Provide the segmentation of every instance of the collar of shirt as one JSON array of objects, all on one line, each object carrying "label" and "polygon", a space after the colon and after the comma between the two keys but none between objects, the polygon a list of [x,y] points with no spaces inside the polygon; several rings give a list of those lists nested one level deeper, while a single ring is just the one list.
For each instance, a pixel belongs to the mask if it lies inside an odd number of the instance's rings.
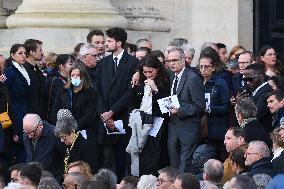
[{"label": "collar of shirt", "polygon": [[176,75],[175,73],[175,77],[178,77],[179,81],[180,80],[183,73],[185,69],[185,66],[181,71],[181,72]]},{"label": "collar of shirt", "polygon": [[113,59],[116,58],[117,58],[117,66],[118,66],[123,55],[124,51],[124,50],[123,48],[122,52],[120,52],[116,57],[113,53]]},{"label": "collar of shirt", "polygon": [[258,87],[257,88],[252,94],[252,96],[256,96],[255,95],[262,87],[268,83],[269,82],[266,82],[262,84]]},{"label": "collar of shirt", "polygon": [[181,71],[181,72],[176,75],[176,73],[172,84],[171,91],[171,95],[173,95],[173,93],[174,83],[177,76],[178,80],[177,87],[178,88],[181,77],[185,69],[185,66]]}]

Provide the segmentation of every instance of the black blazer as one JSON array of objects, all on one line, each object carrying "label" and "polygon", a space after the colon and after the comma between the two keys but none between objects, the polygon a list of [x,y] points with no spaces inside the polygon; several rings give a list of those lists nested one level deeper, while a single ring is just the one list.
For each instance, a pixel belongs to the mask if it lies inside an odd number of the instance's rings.
[{"label": "black blazer", "polygon": [[[96,110],[98,117],[103,113],[110,110],[114,112],[113,120],[123,120],[124,128],[127,129],[128,115],[128,110],[129,100],[131,96],[131,80],[134,73],[139,64],[139,60],[134,57],[130,55],[125,51],[124,52],[117,68],[116,72],[114,74],[114,66],[113,55],[106,56],[99,62],[97,70],[97,81],[96,81],[98,96],[98,102]],[[101,121],[99,128],[99,136],[98,140],[100,144],[105,144],[114,143],[114,136],[107,136],[105,129]]]},{"label": "black blazer", "polygon": [[268,107],[267,106],[267,94],[273,90],[269,84],[265,84],[262,88],[261,87],[253,97],[252,95],[252,98],[257,108],[257,113],[256,117],[261,124],[262,122],[262,124],[267,131],[270,132],[272,131],[272,116],[270,111]]}]

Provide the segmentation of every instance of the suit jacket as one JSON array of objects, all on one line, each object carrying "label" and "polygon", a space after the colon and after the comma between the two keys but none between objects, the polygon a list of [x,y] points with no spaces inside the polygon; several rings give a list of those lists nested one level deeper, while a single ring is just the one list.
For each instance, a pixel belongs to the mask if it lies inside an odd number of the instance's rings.
[{"label": "suit jacket", "polygon": [[[114,74],[114,66],[113,55],[110,55],[103,58],[98,65],[97,72],[97,81],[96,81],[98,96],[98,103],[96,109],[98,116],[107,111],[112,110],[114,113],[113,120],[123,120],[126,131],[127,133],[128,108],[129,100],[131,96],[131,79],[140,61],[134,57],[129,55],[125,50]],[[98,142],[101,144],[112,144],[116,141],[113,139],[117,137],[113,136],[107,136],[106,131],[104,127],[102,122],[100,121],[99,129],[98,134]]]},{"label": "suit jacket", "polygon": [[28,110],[30,113],[34,113],[40,115],[42,118],[43,116],[43,106],[42,101],[46,100],[44,99],[43,98],[43,92],[46,82],[46,80],[42,72],[38,67],[37,65],[33,66],[33,65],[27,62],[24,65],[25,68],[30,78],[30,85],[28,90],[29,94],[29,98],[25,99],[27,100],[27,104]]},{"label": "suit jacket", "polygon": [[267,106],[267,94],[272,91],[272,89],[268,83],[263,86],[263,87],[259,89],[255,95],[251,97],[256,105],[257,109],[257,113],[256,117],[261,124],[262,122],[262,124],[267,131],[270,132],[272,131],[272,116],[270,111],[268,107]]},{"label": "suit jacket", "polygon": [[[177,94],[180,105],[180,107],[178,110],[178,114],[171,115],[170,122],[169,126],[175,129],[179,139],[183,144],[190,145],[194,144],[199,141],[200,129],[200,120],[201,114],[204,110],[205,106],[204,87],[199,77],[192,71],[187,68],[185,68],[178,85],[177,90]],[[173,78],[171,78],[171,83],[173,83]]]}]

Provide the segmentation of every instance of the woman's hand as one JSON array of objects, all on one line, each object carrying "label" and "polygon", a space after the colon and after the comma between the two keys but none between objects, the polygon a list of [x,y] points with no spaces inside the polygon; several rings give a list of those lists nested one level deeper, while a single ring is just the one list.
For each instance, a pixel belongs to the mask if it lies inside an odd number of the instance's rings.
[{"label": "woman's hand", "polygon": [[7,79],[5,75],[3,74],[1,75],[0,76],[0,82],[4,83],[6,80]]},{"label": "woman's hand", "polygon": [[152,91],[157,92],[158,90],[157,86],[154,81],[155,80],[148,79],[144,81],[144,83],[149,85]]}]

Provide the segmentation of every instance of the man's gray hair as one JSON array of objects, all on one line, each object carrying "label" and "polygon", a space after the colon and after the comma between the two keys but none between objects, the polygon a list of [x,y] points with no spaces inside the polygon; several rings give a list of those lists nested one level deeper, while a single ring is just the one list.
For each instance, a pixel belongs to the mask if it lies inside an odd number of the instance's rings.
[{"label": "man's gray hair", "polygon": [[159,174],[164,173],[168,176],[170,180],[174,181],[179,174],[179,170],[177,168],[171,167],[167,167],[160,169],[158,172]]},{"label": "man's gray hair", "polygon": [[257,152],[261,158],[270,157],[270,151],[266,143],[263,141],[255,140],[257,141],[252,141],[249,143],[249,147],[253,148],[255,152]]},{"label": "man's gray hair", "polygon": [[102,182],[108,186],[108,188],[112,189],[116,189],[117,179],[116,175],[110,170],[108,169],[100,169],[98,173],[95,175],[94,176],[94,181],[100,181]]},{"label": "man's gray hair", "polygon": [[168,54],[172,52],[176,52],[175,51],[179,53],[179,58],[180,60],[184,60],[185,59],[185,55],[184,51],[180,48],[176,47],[171,47],[173,48],[167,49]]},{"label": "man's gray hair", "polygon": [[90,49],[97,49],[95,46],[89,43],[86,43],[81,46],[83,47],[81,47],[79,52],[80,56],[83,56],[90,53]]},{"label": "man's gray hair", "polygon": [[152,42],[148,39],[144,38],[142,39],[138,39],[136,42],[137,49],[141,47],[145,47],[142,45],[144,42]]},{"label": "man's gray hair", "polygon": [[204,165],[204,172],[207,176],[209,181],[216,183],[220,183],[223,177],[224,173],[224,168],[222,162],[218,161],[220,160],[213,159],[209,159]]},{"label": "man's gray hair", "polygon": [[253,176],[253,180],[254,180],[257,186],[257,189],[265,189],[268,184],[272,181],[272,179],[269,175],[265,174],[257,174]]},{"label": "man's gray hair", "polygon": [[255,104],[251,99],[252,98],[247,97],[243,97],[245,98],[238,99],[236,103],[235,108],[236,113],[241,113],[244,119],[254,118],[256,117],[257,109],[256,105]]},{"label": "man's gray hair", "polygon": [[40,181],[39,186],[38,184],[38,189],[61,189],[60,185],[58,183],[55,179],[50,177],[45,177],[47,178],[42,178]]},{"label": "man's gray hair", "polygon": [[181,46],[181,49],[185,52],[187,52],[190,53],[193,57],[195,53],[195,51],[194,47],[190,44],[185,44]]},{"label": "man's gray hair", "polygon": [[174,39],[169,42],[169,46],[175,46],[179,48],[184,45],[188,43],[188,40],[184,38],[176,38]]},{"label": "man's gray hair", "polygon": [[72,132],[77,131],[78,126],[76,120],[74,118],[70,117],[64,117],[66,118],[59,119],[56,123],[56,125],[54,129],[54,134],[59,137],[61,133],[62,134],[70,135]]}]

